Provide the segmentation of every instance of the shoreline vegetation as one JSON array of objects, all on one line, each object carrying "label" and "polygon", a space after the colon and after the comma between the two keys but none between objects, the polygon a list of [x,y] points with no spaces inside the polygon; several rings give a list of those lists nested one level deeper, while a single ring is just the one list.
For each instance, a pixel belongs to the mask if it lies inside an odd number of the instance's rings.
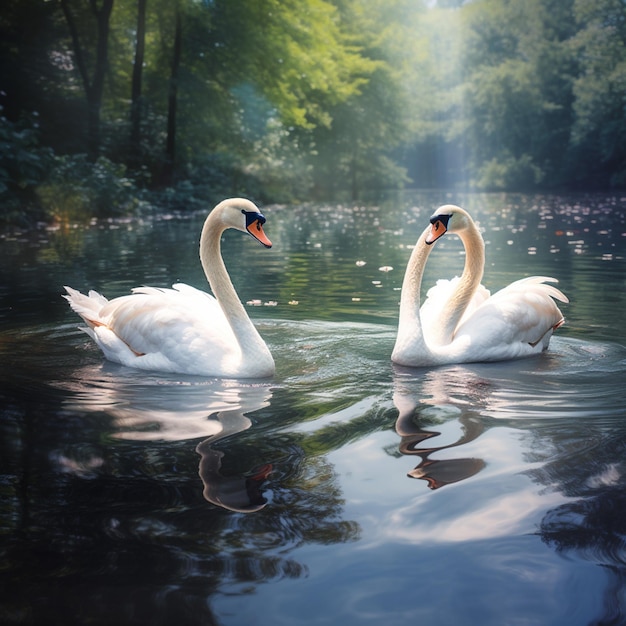
[{"label": "shoreline vegetation", "polygon": [[359,202],[390,190],[434,188],[469,191],[517,191],[530,193],[615,192],[626,189],[626,121],[622,113],[626,90],[626,5],[620,0],[529,0],[523,4],[494,0],[420,2],[340,0],[307,0],[294,4],[271,1],[237,0],[198,3],[192,0],[96,0],[86,3],[75,0],[6,0],[0,18],[0,227],[32,228],[38,223],[68,223],[141,214],[200,210],[217,198],[245,195],[262,204],[336,200]]}]

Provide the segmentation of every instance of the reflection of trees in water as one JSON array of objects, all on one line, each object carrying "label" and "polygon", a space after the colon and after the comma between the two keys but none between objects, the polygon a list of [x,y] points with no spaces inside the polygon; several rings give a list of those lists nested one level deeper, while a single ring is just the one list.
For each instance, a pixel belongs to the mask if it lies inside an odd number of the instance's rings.
[{"label": "reflection of trees in water", "polygon": [[622,487],[601,489],[597,495],[564,504],[548,512],[541,522],[539,532],[543,541],[561,553],[575,552],[584,559],[602,566],[610,573],[608,583],[604,593],[604,615],[593,623],[598,624],[624,624],[626,619],[626,493],[622,484]]},{"label": "reflection of trees in water", "polygon": [[[61,618],[69,609],[80,623],[81,607],[87,624],[94,615],[103,617],[99,623],[138,623],[144,610],[147,624],[185,623],[184,616],[197,609],[199,618],[207,615],[207,599],[224,585],[259,584],[283,578],[299,578],[307,575],[307,567],[288,553],[304,543],[330,544],[354,540],[360,531],[356,523],[341,519],[343,502],[333,470],[322,455],[307,461],[299,448],[275,450],[265,444],[259,456],[273,458],[277,479],[269,477],[273,505],[252,515],[241,515],[207,505],[193,477],[196,470],[188,462],[189,450],[180,444],[150,450],[151,457],[166,455],[176,476],[165,478],[161,472],[150,478],[137,476],[131,462],[113,469],[114,458],[104,459],[109,474],[86,476],[54,473],[44,459],[39,459],[30,469],[31,473],[48,476],[45,486],[40,484],[27,486],[30,511],[5,555],[0,605],[16,614],[30,613],[38,624]],[[135,443],[125,454],[141,454]],[[177,613],[176,622],[167,620]]]},{"label": "reflection of trees in water", "polygon": [[622,568],[626,576],[626,494],[622,487],[620,490],[608,489],[593,497],[564,504],[548,512],[541,522],[540,530],[543,540],[561,552],[575,550],[587,559],[604,565]]},{"label": "reflection of trees in water", "polygon": [[[43,386],[36,395],[23,392],[11,401],[11,389],[4,388],[3,429],[13,435],[3,440],[2,469],[11,491],[0,510],[0,523],[7,538],[0,581],[0,622],[61,623],[70,615],[78,623],[216,624],[210,608],[210,597],[223,586],[243,585],[244,592],[266,581],[307,576],[307,567],[289,554],[305,543],[330,544],[354,540],[360,532],[356,523],[342,519],[343,501],[334,470],[323,454],[311,455],[303,450],[301,437],[294,432],[271,438],[272,428],[266,424],[262,436],[226,437],[213,443],[225,466],[219,470],[227,477],[240,476],[267,463],[273,467],[264,485],[271,506],[246,516],[206,503],[197,469],[203,457],[194,452],[199,438],[176,440],[170,409],[183,408],[184,388],[171,403],[160,402],[151,419],[132,422],[141,436],[136,439],[110,438],[129,428],[129,419],[137,420],[130,397],[111,396],[94,401],[94,389],[85,390],[82,406],[64,404],[67,394]],[[205,428],[208,413],[201,422],[197,414],[199,396],[192,393],[191,413],[183,428]],[[157,415],[169,441],[151,441],[145,433],[158,430]],[[271,407],[264,408],[263,420],[272,421]],[[220,399],[228,405],[233,398],[229,395]],[[112,429],[113,421],[122,419],[121,425]],[[138,399],[147,390],[138,387]]]},{"label": "reflection of trees in water", "polygon": [[[568,348],[576,368],[572,378],[554,377],[551,371],[559,362],[548,355],[540,361],[503,364],[493,367],[477,365],[432,369],[412,378],[407,372],[398,368],[394,382],[394,401],[399,411],[397,431],[401,438],[400,452],[418,453],[423,459],[417,469],[424,478],[424,453],[430,454],[434,433],[438,432],[437,423],[430,415],[430,407],[454,407],[459,414],[440,412],[440,423],[453,419],[464,420],[463,437],[481,436],[480,429],[489,427],[489,417],[497,417],[498,423],[521,430],[527,440],[526,460],[535,466],[524,473],[537,483],[564,494],[569,501],[547,512],[540,524],[539,533],[544,542],[561,553],[575,552],[578,557],[605,568],[609,574],[604,596],[604,614],[594,624],[626,624],[626,502],[624,449],[626,445],[626,428],[623,424],[623,387],[614,374],[622,369],[623,350],[601,349],[574,344]],[[545,373],[548,384],[542,385],[540,379]]]},{"label": "reflection of trees in water", "polygon": [[[624,392],[616,387],[611,393],[605,379],[615,371],[610,363],[586,374],[587,379],[577,378],[575,383],[554,378],[558,385],[540,387],[535,379],[552,366],[552,360],[548,358],[534,364],[525,372],[525,363],[489,369],[492,377],[480,376],[486,370],[481,366],[432,369],[412,378],[408,373],[398,370],[394,382],[394,400],[399,412],[396,430],[401,437],[400,452],[420,455],[419,477],[432,481],[439,476],[426,476],[430,468],[423,460],[433,451],[434,435],[440,431],[436,424],[456,419],[463,428],[463,436],[452,447],[481,434],[481,429],[489,427],[489,416],[497,416],[499,423],[521,430],[527,439],[526,460],[535,466],[525,473],[539,484],[562,493],[570,500],[546,513],[538,529],[543,542],[562,554],[575,553],[577,557],[605,568],[608,575],[603,600],[603,613],[593,624],[626,624],[626,502],[624,449],[626,440],[626,428],[622,424],[620,400]],[[545,394],[546,409],[541,409],[540,392]],[[431,415],[431,408],[438,408],[439,414]],[[607,394],[615,393],[615,403]]]},{"label": "reflection of trees in water", "polygon": [[626,567],[626,502],[624,449],[626,444],[626,428],[622,425],[618,428],[613,427],[614,420],[568,420],[567,430],[564,434],[563,420],[558,420],[542,429],[541,433],[543,438],[551,441],[552,447],[544,464],[527,472],[532,479],[539,483],[560,491],[571,500],[548,512],[542,521],[540,528],[542,539],[560,551],[576,550],[587,559],[598,563],[613,566]]},{"label": "reflection of trees in water", "polygon": [[626,500],[624,450],[626,439],[626,431],[622,425],[619,429],[609,427],[600,420],[585,420],[584,423],[570,421],[568,434],[563,436],[561,422],[557,424],[551,437],[555,449],[551,450],[550,460],[543,466],[529,473],[534,480],[563,492],[571,500],[547,512],[539,525],[539,534],[545,543],[564,555],[575,550],[578,557],[604,567],[610,574],[604,594],[604,615],[593,623],[602,624],[623,624],[626,619]]}]

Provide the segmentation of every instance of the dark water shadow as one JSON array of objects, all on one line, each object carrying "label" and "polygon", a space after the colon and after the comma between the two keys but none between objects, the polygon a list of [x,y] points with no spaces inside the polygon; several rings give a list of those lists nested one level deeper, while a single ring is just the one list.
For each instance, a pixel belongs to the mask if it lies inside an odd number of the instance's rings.
[{"label": "dark water shadow", "polygon": [[[358,524],[342,518],[343,499],[335,475],[321,456],[311,461],[296,437],[264,437],[275,431],[274,394],[285,413],[291,398],[263,382],[210,380],[150,375],[103,362],[86,343],[85,351],[68,351],[62,340],[78,341],[75,331],[25,333],[3,339],[1,348],[12,356],[2,361],[2,434],[0,467],[7,484],[0,522],[6,540],[3,549],[4,568],[0,575],[0,613],[3,623],[67,623],[68,614],[78,623],[216,623],[210,599],[225,586],[245,589],[287,578],[306,578],[309,568],[290,554],[302,543],[332,544],[352,541],[359,536]],[[266,424],[261,437],[252,431],[261,420]]]}]

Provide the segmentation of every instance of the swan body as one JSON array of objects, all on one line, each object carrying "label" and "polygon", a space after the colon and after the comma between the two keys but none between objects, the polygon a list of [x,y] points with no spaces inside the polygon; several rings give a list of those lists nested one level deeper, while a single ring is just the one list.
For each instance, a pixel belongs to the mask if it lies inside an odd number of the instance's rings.
[{"label": "swan body", "polygon": [[262,229],[265,218],[253,203],[245,199],[233,198],[221,202],[210,212],[203,226],[200,242],[200,259],[214,296],[182,283],[176,284],[171,288],[138,287],[132,290],[132,294],[109,300],[93,290],[86,295],[66,286],[69,305],[88,325],[83,330],[89,334],[109,360],[139,369],[218,377],[253,378],[270,376],[276,371],[272,355],[248,316],[236,293],[223,262],[220,250],[220,238],[226,229],[233,228],[250,234],[267,248],[272,245]]},{"label": "swan body", "polygon": [[[535,355],[547,349],[553,331],[564,323],[564,317],[554,301],[568,302],[567,298],[560,290],[546,283],[557,282],[554,278],[539,276],[528,277],[514,282],[492,295],[481,284],[484,268],[484,243],[479,231],[469,214],[458,206],[444,205],[438,209],[430,219],[431,225],[424,230],[413,249],[406,271],[402,287],[398,333],[391,361],[404,366],[426,366],[443,364],[507,360]],[[428,293],[427,299],[421,307],[420,291],[425,264],[432,249],[432,244],[447,232],[458,234],[467,252],[463,274],[450,281],[439,281]]]}]

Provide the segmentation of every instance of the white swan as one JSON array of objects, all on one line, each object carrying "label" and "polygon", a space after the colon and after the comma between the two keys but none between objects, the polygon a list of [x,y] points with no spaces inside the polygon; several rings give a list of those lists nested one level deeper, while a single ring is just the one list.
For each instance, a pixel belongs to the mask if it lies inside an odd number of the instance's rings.
[{"label": "white swan", "polygon": [[[564,319],[553,298],[568,303],[567,297],[559,290],[544,282],[559,282],[552,278],[536,276],[520,279],[491,296],[480,284],[484,268],[484,241],[468,212],[454,205],[444,205],[438,209],[430,219],[430,224],[418,239],[409,261],[402,286],[398,333],[392,356],[393,363],[408,366],[426,366],[442,364],[508,360],[537,354],[547,349],[553,331],[564,323]],[[441,281],[429,291],[428,298],[420,310],[420,291],[424,268],[433,243],[447,232],[456,233],[461,239],[466,252],[465,266],[462,276],[451,281]]]},{"label": "white swan", "polygon": [[200,240],[200,257],[202,266],[215,297],[182,283],[173,285],[173,289],[139,287],[132,290],[132,294],[108,300],[93,290],[86,296],[69,287],[65,287],[70,306],[87,324],[86,330],[109,360],[134,368],[208,376],[243,378],[271,376],[276,371],[272,355],[249,318],[233,287],[220,253],[220,238],[226,229],[233,228],[250,234],[268,249],[272,245],[262,229],[265,218],[253,203],[246,199],[234,198],[219,203],[210,213],[205,221]]}]

